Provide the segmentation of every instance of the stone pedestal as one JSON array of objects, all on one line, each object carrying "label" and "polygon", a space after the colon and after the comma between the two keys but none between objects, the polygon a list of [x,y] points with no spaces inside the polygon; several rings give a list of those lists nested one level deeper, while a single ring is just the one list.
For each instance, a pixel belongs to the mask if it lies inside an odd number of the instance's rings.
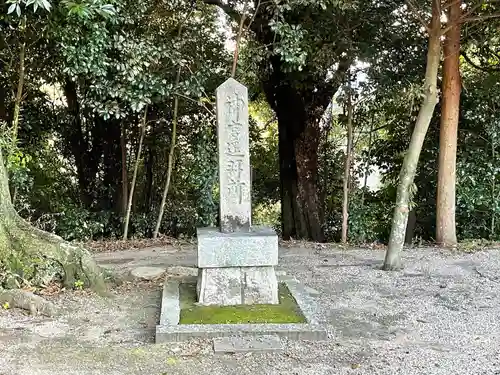
[{"label": "stone pedestal", "polygon": [[224,233],[215,228],[202,228],[198,230],[198,262],[199,272],[197,288],[199,303],[205,305],[273,304],[279,303],[278,294],[278,283],[274,268],[278,261],[278,237],[271,228],[254,226],[250,232],[242,232]]},{"label": "stone pedestal", "polygon": [[220,203],[220,228],[205,228],[198,230],[198,261],[199,275],[197,288],[198,292],[198,302],[203,305],[274,304],[278,304],[278,283],[274,269],[278,262],[278,237],[271,228],[251,226],[251,176],[249,142],[248,109],[248,89],[231,77],[216,89],[217,133],[218,137]]}]

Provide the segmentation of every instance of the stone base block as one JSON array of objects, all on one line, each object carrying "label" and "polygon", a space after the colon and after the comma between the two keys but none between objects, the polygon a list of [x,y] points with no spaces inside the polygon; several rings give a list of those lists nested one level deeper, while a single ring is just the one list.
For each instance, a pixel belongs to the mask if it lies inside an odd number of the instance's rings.
[{"label": "stone base block", "polygon": [[198,268],[237,267],[273,266],[278,264],[278,236],[272,228],[263,226],[254,226],[247,232],[238,232],[226,233],[220,232],[218,228],[199,228],[197,232],[198,248]]},{"label": "stone base block", "polygon": [[204,268],[199,270],[198,283],[197,282],[198,302],[203,305],[219,305],[224,306],[246,304],[279,304],[278,291],[278,282],[274,268],[270,266],[264,267],[240,267],[218,268]]}]

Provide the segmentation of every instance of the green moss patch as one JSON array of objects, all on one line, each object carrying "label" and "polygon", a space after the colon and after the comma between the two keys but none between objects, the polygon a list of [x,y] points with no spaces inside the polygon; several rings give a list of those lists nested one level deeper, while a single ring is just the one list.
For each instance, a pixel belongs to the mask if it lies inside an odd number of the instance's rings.
[{"label": "green moss patch", "polygon": [[265,304],[257,305],[217,306],[197,306],[196,284],[191,284],[185,283],[180,285],[180,324],[233,324],[256,323],[305,323],[306,321],[295,300],[284,283],[279,283],[279,299],[280,303],[276,305]]}]

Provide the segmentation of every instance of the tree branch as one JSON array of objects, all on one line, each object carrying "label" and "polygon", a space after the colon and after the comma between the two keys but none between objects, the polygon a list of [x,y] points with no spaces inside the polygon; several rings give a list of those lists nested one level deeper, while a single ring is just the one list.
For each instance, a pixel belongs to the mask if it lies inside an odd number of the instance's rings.
[{"label": "tree branch", "polygon": [[462,17],[461,19],[462,23],[467,23],[477,21],[483,21],[489,19],[496,18],[500,18],[500,13],[497,13],[493,14],[480,16],[470,17]]},{"label": "tree branch", "polygon": [[430,29],[427,22],[426,23],[419,14],[418,11],[409,0],[405,2],[411,10],[411,11],[414,16],[425,29],[429,34],[430,30]]},{"label": "tree branch", "polygon": [[339,62],[338,67],[331,80],[324,83],[317,91],[314,96],[313,105],[319,108],[325,108],[331,101],[333,96],[338,90],[345,75],[349,69],[352,63],[351,59],[344,59]]},{"label": "tree branch", "polygon": [[489,68],[478,65],[472,61],[472,60],[466,53],[462,51],[461,54],[464,58],[464,59],[468,64],[477,69],[486,72],[500,72],[500,68],[496,68],[492,67]]}]

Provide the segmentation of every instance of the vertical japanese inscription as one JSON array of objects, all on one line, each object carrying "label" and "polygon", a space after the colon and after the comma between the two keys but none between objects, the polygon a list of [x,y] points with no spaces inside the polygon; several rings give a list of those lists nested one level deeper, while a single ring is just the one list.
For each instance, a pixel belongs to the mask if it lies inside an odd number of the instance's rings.
[{"label": "vertical japanese inscription", "polygon": [[249,229],[251,224],[250,172],[249,153],[247,88],[231,78],[217,88],[217,114],[219,158],[220,198],[220,215],[221,231],[230,232]]}]

